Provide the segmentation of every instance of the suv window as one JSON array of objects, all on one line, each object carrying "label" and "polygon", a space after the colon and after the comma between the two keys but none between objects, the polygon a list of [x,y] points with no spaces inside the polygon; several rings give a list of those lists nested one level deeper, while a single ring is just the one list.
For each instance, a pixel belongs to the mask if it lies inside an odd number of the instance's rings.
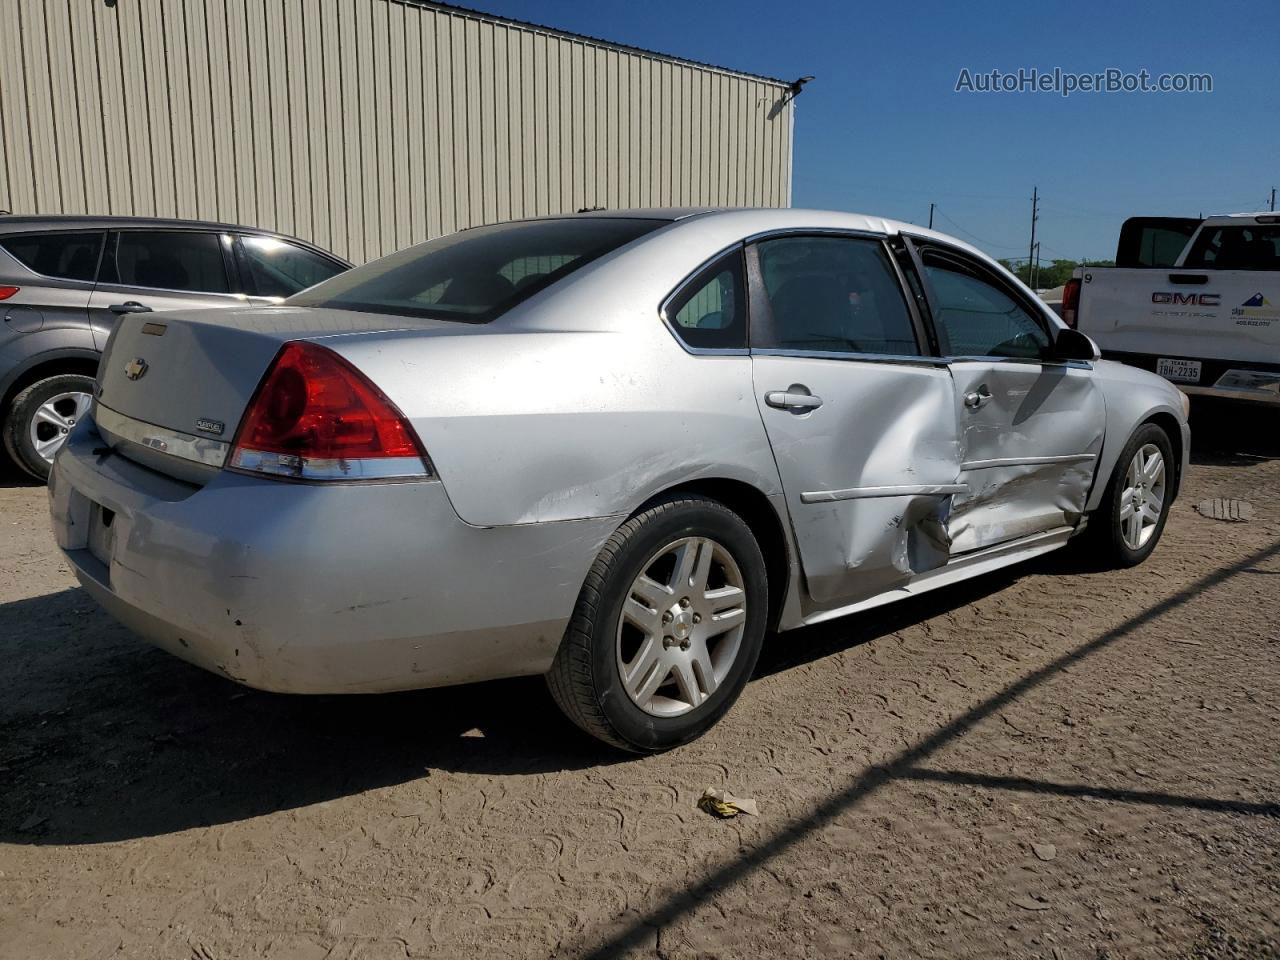
[{"label": "suv window", "polygon": [[342,272],[344,268],[339,264],[314,252],[278,238],[253,235],[241,235],[236,250],[243,281],[247,288],[244,292],[257,296],[272,297],[287,297]]},{"label": "suv window", "polygon": [[190,231],[123,231],[119,233],[114,259],[115,274],[105,269],[101,281],[133,286],[170,290],[228,294],[230,290],[220,236],[214,233]]},{"label": "suv window", "polygon": [[996,286],[979,271],[951,258],[925,252],[923,259],[925,273],[934,295],[934,322],[942,353],[948,356],[987,356],[1040,359],[1048,356],[1051,339],[1043,323],[1026,310],[1008,293]]},{"label": "suv window", "polygon": [[916,356],[920,351],[904,295],[882,242],[870,238],[797,236],[762,241],[758,246],[760,267],[770,311],[753,324],[752,347],[814,351]]},{"label": "suv window", "polygon": [[737,249],[718,260],[685,285],[677,297],[668,304],[665,312],[677,336],[690,347],[705,349],[745,348],[747,344],[746,325],[745,283],[741,249]]},{"label": "suv window", "polygon": [[1187,267],[1211,268],[1229,270],[1280,270],[1280,226],[1206,227],[1197,238],[1183,265]]},{"label": "suv window", "polygon": [[601,217],[564,218],[518,222],[473,228],[415,246],[341,274],[290,299],[289,303],[475,323],[489,322],[536,293],[605,254],[667,224],[666,220]]},{"label": "suv window", "polygon": [[92,282],[95,278],[104,237],[104,232],[84,232],[80,233],[39,233],[14,235],[0,240],[0,245],[26,267],[43,276],[79,281]]}]

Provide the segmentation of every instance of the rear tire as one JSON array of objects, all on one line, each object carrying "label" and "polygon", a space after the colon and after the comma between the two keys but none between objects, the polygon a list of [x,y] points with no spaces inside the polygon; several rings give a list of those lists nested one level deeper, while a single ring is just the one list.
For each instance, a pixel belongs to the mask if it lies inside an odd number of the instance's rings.
[{"label": "rear tire", "polygon": [[94,391],[95,382],[92,377],[79,374],[60,374],[40,380],[21,391],[10,405],[1,429],[5,449],[14,463],[35,479],[46,483],[52,466],[52,457],[63,444],[67,434],[87,411]]},{"label": "rear tire", "polygon": [[1147,423],[1139,427],[1122,450],[1109,481],[1101,504],[1091,517],[1086,533],[1090,534],[1094,547],[1109,566],[1126,569],[1140,564],[1150,555],[1161,537],[1167,518],[1174,486],[1174,464],[1171,441],[1165,431],[1155,424]]},{"label": "rear tire", "polygon": [[584,731],[618,748],[639,753],[655,753],[690,742],[703,734],[731,708],[755,669],[768,619],[768,590],[765,560],[749,526],[736,514],[715,500],[692,494],[661,499],[624,523],[607,542],[587,575],[569,625],[546,679],[551,693],[561,710]]}]

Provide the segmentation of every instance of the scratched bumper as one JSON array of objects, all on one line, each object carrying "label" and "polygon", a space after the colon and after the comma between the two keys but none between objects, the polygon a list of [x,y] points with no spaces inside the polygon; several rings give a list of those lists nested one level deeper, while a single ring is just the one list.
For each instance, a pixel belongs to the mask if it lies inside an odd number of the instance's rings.
[{"label": "scratched bumper", "polygon": [[144,639],[190,662],[252,687],[296,693],[374,692],[418,688],[545,672],[551,663],[589,565],[616,525],[614,520],[571,521],[492,528],[475,528],[459,520],[439,482],[308,485],[222,473],[201,488],[153,472],[117,455],[95,458],[96,434],[88,423],[76,431],[57,460],[49,491],[54,534],[83,586],[110,613]]}]

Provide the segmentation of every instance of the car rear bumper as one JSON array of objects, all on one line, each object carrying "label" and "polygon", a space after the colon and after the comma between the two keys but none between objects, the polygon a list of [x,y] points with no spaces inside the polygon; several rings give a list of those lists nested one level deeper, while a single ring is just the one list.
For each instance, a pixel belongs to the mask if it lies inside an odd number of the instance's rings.
[{"label": "car rear bumper", "polygon": [[1159,359],[1186,360],[1201,364],[1200,380],[1196,383],[1169,381],[1188,395],[1215,397],[1280,405],[1280,364],[1246,361],[1205,359],[1164,354],[1158,355],[1127,352],[1103,351],[1106,358],[1157,373]]},{"label": "car rear bumper", "polygon": [[470,527],[457,517],[440,482],[301,484],[222,472],[203,487],[180,482],[114,454],[94,455],[101,443],[90,422],[75,431],[57,460],[49,491],[54,534],[84,588],[114,616],[152,644],[250,687],[296,693],[373,692],[410,689],[545,672],[551,663],[589,566],[618,521],[602,519],[488,528]]}]

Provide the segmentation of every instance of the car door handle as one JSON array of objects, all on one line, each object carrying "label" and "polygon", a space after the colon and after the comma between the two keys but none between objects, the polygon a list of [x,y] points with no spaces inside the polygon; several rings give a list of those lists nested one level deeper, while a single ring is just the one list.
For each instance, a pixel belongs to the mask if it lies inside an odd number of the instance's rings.
[{"label": "car door handle", "polygon": [[794,389],[786,391],[772,391],[765,394],[765,403],[773,408],[795,410],[812,410],[821,406],[824,402],[820,397],[807,393],[795,392]]},{"label": "car door handle", "polygon": [[132,313],[140,313],[153,312],[151,308],[137,301],[131,300],[123,303],[113,304],[108,307],[109,311],[116,315],[120,315]]},{"label": "car door handle", "polygon": [[975,391],[966,393],[964,397],[964,403],[967,408],[973,410],[979,409],[992,399],[992,396],[987,385],[983,384]]}]

